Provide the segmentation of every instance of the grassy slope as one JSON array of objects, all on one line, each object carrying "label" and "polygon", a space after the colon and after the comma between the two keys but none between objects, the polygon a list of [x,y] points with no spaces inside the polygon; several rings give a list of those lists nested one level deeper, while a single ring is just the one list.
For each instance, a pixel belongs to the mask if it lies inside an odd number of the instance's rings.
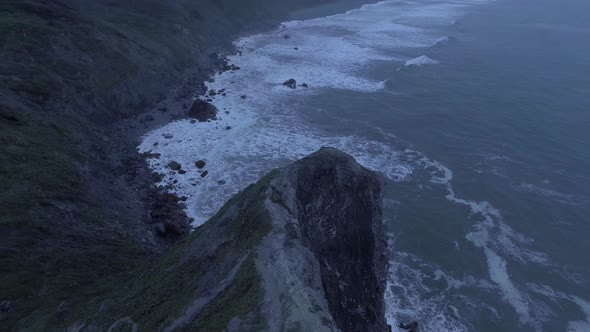
[{"label": "grassy slope", "polygon": [[35,1],[19,0],[0,3],[0,134],[0,285],[0,301],[10,301],[9,313],[0,312],[0,325],[11,326],[21,317],[32,327],[58,326],[83,299],[100,293],[109,279],[122,278],[150,255],[125,235],[128,220],[106,217],[104,209],[90,193],[88,167],[105,163],[108,142],[103,137],[103,125],[114,119],[126,117],[159,97],[143,95],[138,88],[135,100],[120,92],[132,89],[124,86],[140,73],[140,68],[156,73],[179,70],[190,64],[192,45],[182,33],[174,33],[174,25],[167,18],[184,23],[190,14],[178,7],[159,5],[160,1],[144,1],[146,11],[136,12],[123,5],[108,5],[103,1],[91,9],[71,7],[57,1]]},{"label": "grassy slope", "polygon": [[[242,317],[249,321],[255,329],[263,329],[266,325],[258,311],[263,295],[263,291],[254,263],[256,253],[254,249],[270,229],[270,218],[264,207],[268,185],[273,175],[272,173],[229,200],[212,219],[192,233],[189,237],[171,248],[149,268],[136,270],[138,277],[130,279],[127,284],[117,286],[117,290],[92,300],[77,317],[86,323],[92,323],[103,329],[124,317],[130,317],[133,322],[137,323],[141,331],[155,331],[167,326],[175,319],[183,314],[188,306],[199,296],[216,287],[218,282],[226,278],[229,272],[239,261],[243,261],[231,284],[202,309],[199,315],[190,320],[188,326],[191,330],[208,331],[222,331],[233,317]],[[210,284],[202,280],[205,276],[215,284]],[[225,239],[214,245],[216,239]]]}]

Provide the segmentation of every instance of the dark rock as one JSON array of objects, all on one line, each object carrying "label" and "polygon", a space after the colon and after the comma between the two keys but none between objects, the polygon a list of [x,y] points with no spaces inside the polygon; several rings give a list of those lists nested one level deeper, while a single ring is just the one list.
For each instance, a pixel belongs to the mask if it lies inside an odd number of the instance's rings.
[{"label": "dark rock", "polygon": [[209,95],[212,96],[218,95],[217,94],[217,92],[216,91],[212,89],[212,90],[209,91]]},{"label": "dark rock", "polygon": [[211,102],[214,100],[210,98],[209,98],[205,100],[207,101],[206,102],[212,103]]},{"label": "dark rock", "polygon": [[222,93],[222,96],[227,96],[227,93],[223,92],[225,93]]},{"label": "dark rock", "polygon": [[180,163],[179,165],[179,163],[175,161],[171,161],[167,166],[171,169],[177,171],[181,169],[182,167]]},{"label": "dark rock", "polygon": [[196,120],[192,119],[191,121],[190,119],[190,124],[192,124],[196,123]]},{"label": "dark rock", "polygon": [[294,47],[294,50],[299,50],[298,47]]},{"label": "dark rock", "polygon": [[248,97],[246,95],[242,95],[241,98],[241,99],[245,99]]},{"label": "dark rock", "polygon": [[224,129],[229,130],[231,129],[231,126],[225,126],[227,127]]},{"label": "dark rock", "polygon": [[283,38],[288,39],[292,38],[290,36],[286,34],[286,35],[283,36]]},{"label": "dark rock", "polygon": [[188,200],[188,197],[186,196],[182,196],[179,198],[179,202],[180,201],[184,202]]},{"label": "dark rock", "polygon": [[201,177],[203,177],[203,178],[207,176],[208,175],[208,171],[205,171],[201,173]]},{"label": "dark rock", "polygon": [[297,85],[297,83],[295,79],[291,78],[283,83],[283,85],[288,87],[292,89],[296,89]]},{"label": "dark rock", "polygon": [[320,264],[321,279],[332,316],[339,329],[345,331],[387,331],[385,316],[385,306],[383,296],[386,286],[386,278],[388,266],[386,232],[382,219],[381,203],[382,185],[380,178],[374,173],[362,167],[351,157],[335,149],[323,148],[321,150],[297,162],[293,166],[296,170],[296,196],[301,233]]},{"label": "dark rock", "polygon": [[173,137],[173,135],[171,134],[163,134],[163,137],[166,139],[172,139]]},{"label": "dark rock", "polygon": [[178,172],[179,174],[183,174],[182,175],[187,173],[185,170],[181,169],[179,169]]},{"label": "dark rock", "polygon": [[300,85],[302,86],[300,87],[308,88],[308,84],[304,83]]},{"label": "dark rock", "polygon": [[156,147],[160,144],[157,142],[156,142],[152,144],[154,145],[152,146]]},{"label": "dark rock", "polygon": [[216,183],[218,183],[218,185],[222,185],[226,184],[226,181],[224,180],[220,180]]},{"label": "dark rock", "polygon": [[188,113],[190,117],[194,118],[200,122],[205,122],[212,119],[216,119],[217,108],[213,105],[208,102],[199,99],[195,100]]},{"label": "dark rock", "polygon": [[200,160],[196,162],[195,161],[195,166],[199,169],[203,169],[201,168],[205,167],[206,163],[204,160]]},{"label": "dark rock", "polygon": [[407,324],[406,324],[400,321],[399,328],[407,330],[409,330],[409,332],[415,332],[418,327],[418,322],[414,322]]}]

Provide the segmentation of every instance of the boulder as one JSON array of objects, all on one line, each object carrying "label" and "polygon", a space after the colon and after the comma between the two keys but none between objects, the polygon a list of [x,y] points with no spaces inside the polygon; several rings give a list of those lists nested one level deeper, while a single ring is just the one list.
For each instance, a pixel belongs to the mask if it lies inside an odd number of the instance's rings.
[{"label": "boulder", "polygon": [[168,165],[169,168],[173,170],[177,171],[181,170],[182,166],[178,162],[174,161],[171,161]]},{"label": "boulder", "polygon": [[189,116],[201,122],[205,122],[212,119],[216,119],[217,108],[209,102],[198,99],[193,102],[193,103],[188,112]]},{"label": "boulder", "polygon": [[296,89],[297,85],[297,83],[295,79],[291,78],[283,83],[283,85],[288,87],[292,89]]},{"label": "boulder", "polygon": [[205,168],[206,162],[203,160],[199,160],[195,162],[195,166],[199,169],[202,169],[204,166]]}]

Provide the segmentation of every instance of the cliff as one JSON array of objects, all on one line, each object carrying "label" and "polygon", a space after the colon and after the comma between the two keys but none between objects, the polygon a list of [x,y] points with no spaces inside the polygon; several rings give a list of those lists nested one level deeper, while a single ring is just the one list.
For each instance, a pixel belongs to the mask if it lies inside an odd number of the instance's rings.
[{"label": "cliff", "polygon": [[387,265],[385,231],[381,214],[381,182],[377,175],[359,165],[352,157],[332,148],[323,149],[283,169],[276,170],[230,199],[216,215],[187,238],[172,248],[149,268],[138,273],[138,277],[108,296],[95,299],[86,306],[86,320],[73,323],[77,331],[92,330],[114,330],[165,331],[182,330],[205,331],[386,331],[383,295],[385,290]]},{"label": "cliff", "polygon": [[[188,221],[182,212],[182,200],[152,187],[153,176],[135,149],[142,134],[171,120],[187,116],[194,97],[201,92],[202,82],[225,66],[220,54],[233,52],[231,42],[239,35],[273,27],[295,10],[332,2],[328,0],[277,1],[273,0],[209,0],[203,1],[181,0],[96,0],[15,0],[0,2],[0,196],[0,327],[10,330],[61,330],[73,320],[86,317],[85,311],[94,298],[102,298],[122,283],[136,278],[136,272],[157,261],[167,248],[188,235]],[[333,0],[356,7],[363,0]]]}]

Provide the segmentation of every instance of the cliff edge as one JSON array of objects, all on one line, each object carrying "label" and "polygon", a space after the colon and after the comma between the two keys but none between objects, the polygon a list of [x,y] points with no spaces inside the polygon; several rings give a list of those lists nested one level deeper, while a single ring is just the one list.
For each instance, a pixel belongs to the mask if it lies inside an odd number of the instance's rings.
[{"label": "cliff edge", "polygon": [[385,229],[382,220],[381,205],[382,183],[376,174],[362,167],[352,157],[332,148],[323,148],[317,152],[285,168],[276,170],[230,199],[216,215],[187,238],[172,248],[150,267],[108,297],[94,300],[88,304],[86,319],[70,326],[77,331],[108,330],[155,330],[166,331],[185,330],[208,331],[387,331],[383,295],[385,290],[387,265]]}]

